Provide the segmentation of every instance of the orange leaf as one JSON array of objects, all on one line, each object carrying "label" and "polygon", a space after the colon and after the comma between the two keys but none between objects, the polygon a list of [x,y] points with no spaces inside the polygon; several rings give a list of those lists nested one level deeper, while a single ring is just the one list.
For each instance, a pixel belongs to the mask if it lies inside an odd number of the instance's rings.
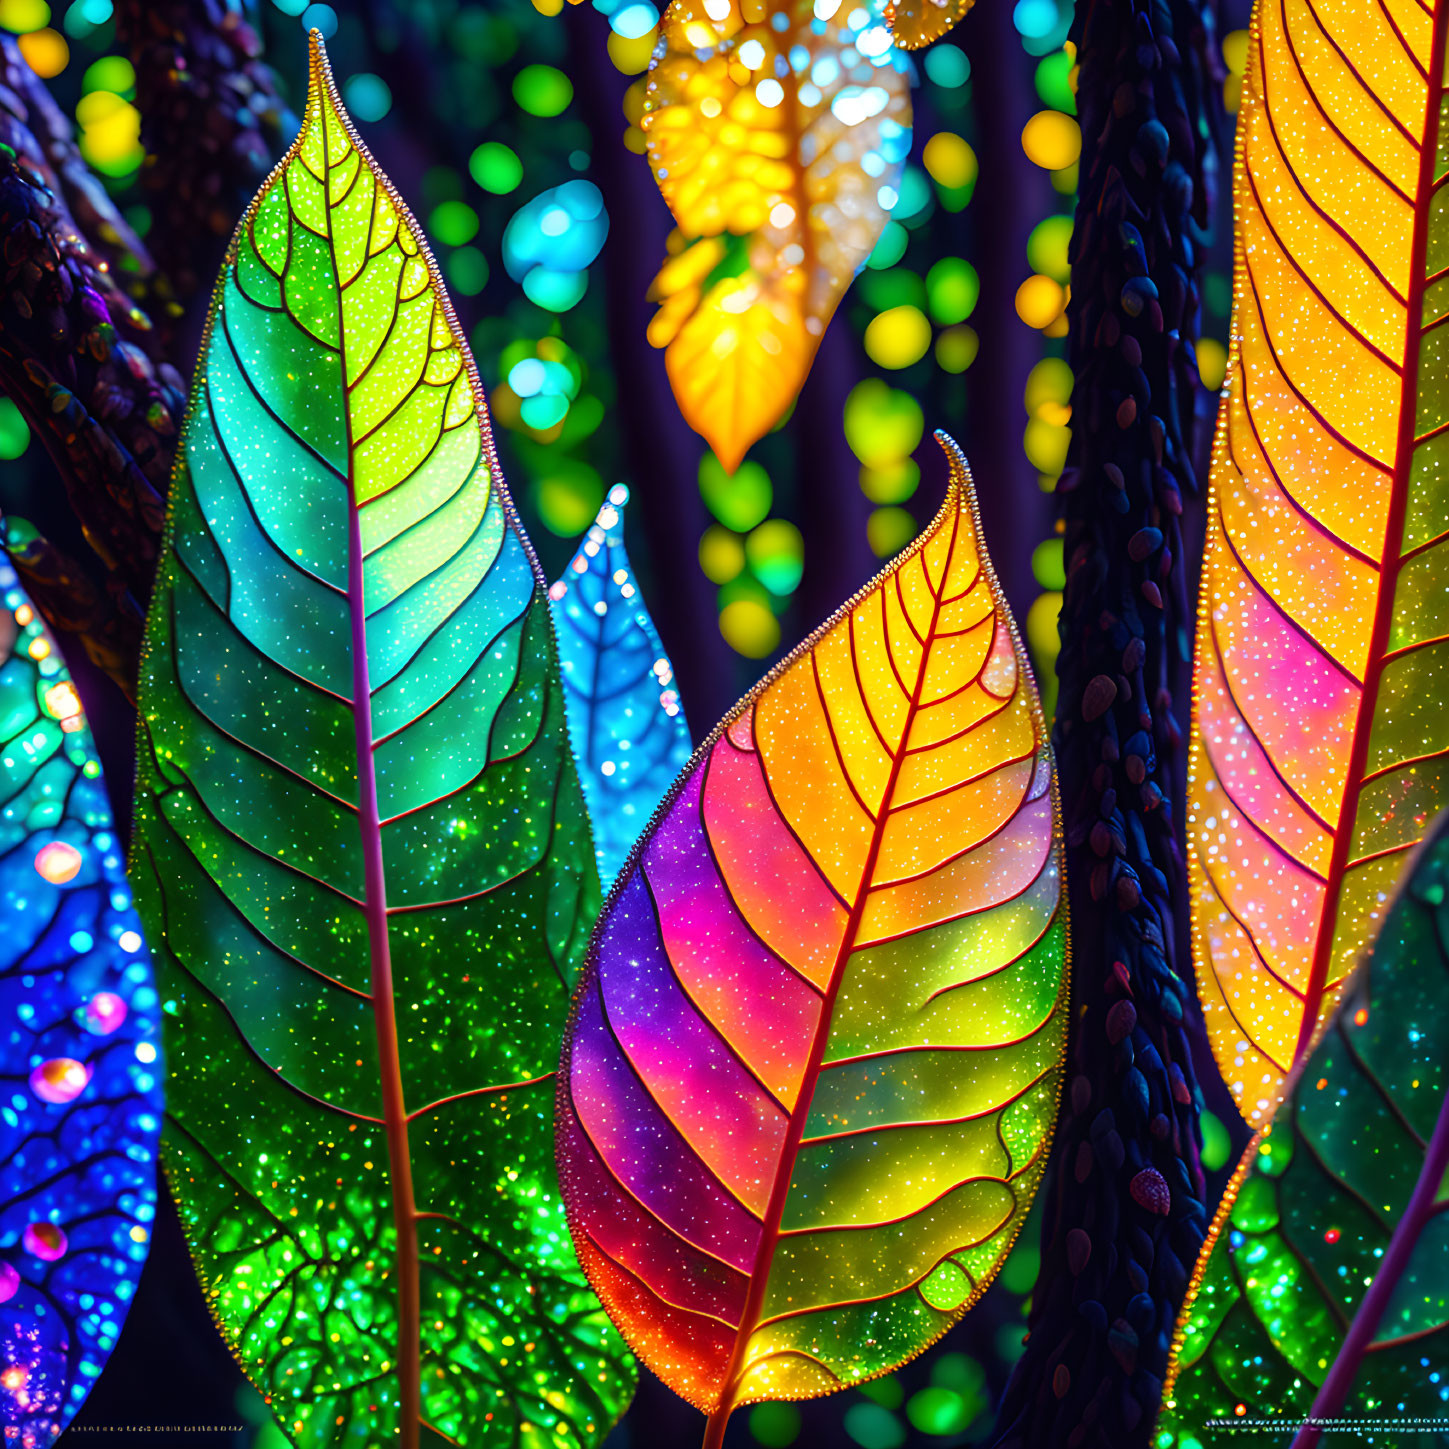
[{"label": "orange leaf", "polygon": [[[783,416],[806,377],[820,339],[841,297],[879,239],[894,200],[910,138],[909,78],[884,26],[872,18],[855,25],[841,13],[821,19],[810,0],[795,0],[780,30],[753,0],[675,0],[662,24],[666,50],[651,71],[642,121],[656,178],[685,238],[744,238],[745,267],[725,276],[707,276],[671,257],[653,288],[669,315],[651,330],[651,341],[669,347],[667,366],[681,411],[732,472],[751,445]],[[684,318],[686,285],[699,288],[698,299]]]},{"label": "orange leaf", "polygon": [[974,0],[901,0],[887,5],[885,15],[897,45],[909,51],[924,48],[953,28],[972,8]]},{"label": "orange leaf", "polygon": [[1197,639],[1187,825],[1197,983],[1216,1061],[1246,1119],[1259,1128],[1273,1115],[1286,1077],[1336,1006],[1353,966],[1372,944],[1412,852],[1449,800],[1449,719],[1443,685],[1449,652],[1445,463],[1449,458],[1449,378],[1443,322],[1449,314],[1449,220],[1442,186],[1449,106],[1442,82],[1449,43],[1449,6],[1347,7],[1329,13],[1268,4],[1255,10],[1243,87],[1234,182],[1236,257],[1231,347],[1214,452]]}]

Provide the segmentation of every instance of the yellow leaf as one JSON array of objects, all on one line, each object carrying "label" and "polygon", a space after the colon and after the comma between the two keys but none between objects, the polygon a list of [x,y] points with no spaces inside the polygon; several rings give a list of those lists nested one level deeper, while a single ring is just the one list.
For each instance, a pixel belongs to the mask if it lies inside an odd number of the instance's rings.
[{"label": "yellow leaf", "polygon": [[[820,19],[812,0],[798,0],[774,17],[751,0],[675,0],[661,26],[666,49],[651,71],[641,123],[658,183],[685,238],[743,237],[745,269],[703,287],[700,303],[676,333],[677,302],[654,334],[669,336],[668,368],[681,410],[730,469],[783,414],[806,377],[820,338],[842,295],[884,230],[910,140],[909,78],[884,26],[858,9]],[[699,284],[720,262],[704,263],[689,250],[683,273],[661,272],[652,294],[662,301]]]},{"label": "yellow leaf", "polygon": [[956,25],[971,10],[974,0],[901,0],[887,5],[885,13],[896,43],[907,51],[926,47]]},{"label": "yellow leaf", "polygon": [[1372,945],[1414,850],[1449,802],[1449,720],[1443,683],[1448,665],[1449,363],[1442,323],[1449,312],[1449,223],[1442,180],[1449,114],[1444,78],[1449,21],[1444,5],[1403,10],[1351,5],[1304,23],[1297,7],[1256,9],[1249,44],[1228,57],[1245,61],[1234,180],[1235,304],[1212,467],[1195,662],[1187,828],[1196,978],[1215,1060],[1246,1120],[1259,1128],[1273,1116],[1288,1076],[1336,1008],[1350,971]]}]

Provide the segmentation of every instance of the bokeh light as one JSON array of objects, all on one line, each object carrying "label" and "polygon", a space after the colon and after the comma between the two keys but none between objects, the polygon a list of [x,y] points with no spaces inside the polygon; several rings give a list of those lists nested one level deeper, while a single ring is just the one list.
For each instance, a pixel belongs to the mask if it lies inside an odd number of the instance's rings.
[{"label": "bokeh light", "polygon": [[15,33],[22,34],[39,30],[49,24],[51,17],[51,7],[43,0],[0,0],[0,26]]},{"label": "bokeh light", "polygon": [[516,152],[504,143],[491,141],[480,144],[472,153],[469,160],[469,174],[482,189],[500,195],[511,193],[521,183],[523,172],[522,164]]},{"label": "bokeh light", "polygon": [[1078,160],[1081,148],[1080,127],[1075,119],[1059,111],[1045,110],[1033,115],[1022,130],[1022,147],[1030,160],[1041,168],[1056,171],[1070,166]]},{"label": "bokeh light", "polygon": [[928,78],[937,85],[949,90],[963,87],[970,78],[970,63],[964,52],[956,45],[946,42],[939,42],[926,51],[923,63]]},{"label": "bokeh light", "polygon": [[522,109],[532,115],[542,118],[557,116],[567,108],[573,97],[573,84],[563,72],[552,66],[534,63],[524,68],[515,76],[512,88],[514,99]]},{"label": "bokeh light", "polygon": [[1196,350],[1200,378],[1203,386],[1211,392],[1215,392],[1222,387],[1226,375],[1228,354],[1226,346],[1216,338],[1204,337],[1199,340]]},{"label": "bokeh light", "polygon": [[875,317],[868,325],[864,337],[864,348],[870,359],[882,367],[897,370],[910,366],[924,356],[931,344],[931,327],[923,313],[914,305],[903,305],[889,308]]},{"label": "bokeh light", "polygon": [[752,460],[744,461],[733,475],[726,473],[718,458],[710,451],[701,457],[698,469],[698,480],[701,496],[712,515],[724,525],[738,533],[747,533],[768,517],[773,501],[773,490],[770,478],[763,466]]},{"label": "bokeh light", "polygon": [[783,519],[771,519],[761,524],[750,533],[745,545],[746,558],[753,573],[770,592],[778,596],[788,595],[798,587],[803,572],[804,548],[802,535],[795,525]]},{"label": "bokeh light", "polygon": [[343,94],[345,103],[356,119],[371,123],[383,120],[392,108],[392,95],[390,89],[382,78],[372,73],[364,72],[352,76],[344,83]]},{"label": "bokeh light", "polygon": [[719,626],[721,634],[730,647],[746,658],[757,659],[767,657],[778,647],[780,636],[779,623],[767,605],[754,599],[744,598],[729,603],[720,611]]},{"label": "bokeh light", "polygon": [[7,396],[0,396],[0,459],[13,460],[22,456],[27,450],[30,439],[29,427],[13,400]]},{"label": "bokeh light", "polygon": [[1043,330],[1049,327],[1061,316],[1066,304],[1066,297],[1063,287],[1051,277],[1041,274],[1034,274],[1021,284],[1016,294],[1015,305],[1019,316],[1028,326]]},{"label": "bokeh light", "polygon": [[969,326],[962,325],[947,328],[938,335],[934,349],[937,364],[947,373],[958,374],[965,371],[974,362],[979,350],[979,338],[974,329]]},{"label": "bokeh light", "polygon": [[19,36],[18,46],[23,57],[32,70],[43,79],[49,79],[62,74],[69,62],[69,47],[63,36],[54,29],[46,27]]}]

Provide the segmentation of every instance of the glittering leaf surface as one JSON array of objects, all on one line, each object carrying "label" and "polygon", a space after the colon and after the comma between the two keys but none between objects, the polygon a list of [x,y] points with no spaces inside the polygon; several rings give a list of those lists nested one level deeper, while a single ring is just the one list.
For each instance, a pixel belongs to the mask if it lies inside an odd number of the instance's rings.
[{"label": "glittering leaf surface", "polygon": [[975,0],[890,0],[886,7],[885,15],[895,42],[907,51],[924,48],[953,28],[972,8]]},{"label": "glittering leaf surface", "polygon": [[1238,132],[1234,201],[1237,254],[1230,365],[1216,442],[1198,630],[1188,828],[1197,977],[1217,1064],[1250,1122],[1266,1121],[1286,1072],[1331,1010],[1424,826],[1449,799],[1449,713],[1442,706],[1449,655],[1449,468],[1448,192],[1438,182],[1449,167],[1449,135],[1442,84],[1449,5],[1311,7],[1293,0],[1255,12]]},{"label": "glittering leaf surface", "polygon": [[923,1350],[979,1297],[1010,1247],[1041,1174],[1058,1095],[1066,1025],[1065,929],[1051,759],[1033,680],[981,543],[969,473],[950,440],[952,481],[940,515],[919,541],[745,699],[697,753],[602,916],[570,1021],[559,1093],[559,1166],[576,1247],[598,1293],[641,1358],[683,1396],[707,1410],[769,1398],[810,1398],[888,1371]]},{"label": "glittering leaf surface", "polygon": [[0,1418],[8,1444],[46,1447],[77,1412],[114,1347],[147,1255],[156,1198],[156,1160],[162,1113],[159,1005],[138,916],[133,908],[98,760],[70,674],[21,589],[8,559],[0,552],[0,1055],[5,1107],[0,1114]]},{"label": "glittering leaf surface", "polygon": [[624,545],[624,509],[629,496],[626,484],[615,486],[562,577],[550,587],[571,739],[592,823],[601,882],[606,890],[622,867],[632,845],[691,754],[690,737],[671,666],[641,594]]},{"label": "glittering leaf surface", "polygon": [[189,415],[141,676],[135,884],[176,1016],[167,1022],[172,1085],[164,1157],[220,1325],[298,1445],[431,1442],[543,1446],[598,1443],[628,1398],[629,1357],[587,1288],[570,1249],[551,1156],[552,1080],[570,987],[599,903],[592,842],[570,752],[545,588],[504,489],[472,363],[418,229],[351,129],[316,41],[301,136],[245,217],[222,271]]},{"label": "glittering leaf surface", "polygon": [[864,8],[842,8],[824,20],[811,0],[674,0],[661,25],[665,49],[651,68],[643,119],[651,164],[684,240],[697,243],[665,263],[652,294],[663,305],[648,334],[656,346],[666,346],[666,366],[681,412],[732,472],[753,443],[779,421],[802,385],[834,309],[883,231],[910,143],[910,97],[906,64],[885,27]]},{"label": "glittering leaf surface", "polygon": [[[1449,1196],[1443,1191],[1449,1148],[1449,827],[1445,819],[1419,854],[1368,959],[1351,980],[1335,1018],[1305,1059],[1269,1129],[1251,1143],[1209,1233],[1176,1334],[1163,1426],[1174,1445],[1198,1440],[1208,1418],[1300,1418],[1345,1412],[1350,1418],[1424,1416],[1442,1423],[1449,1320]],[[1405,1427],[1403,1442],[1433,1439],[1431,1430]]]}]

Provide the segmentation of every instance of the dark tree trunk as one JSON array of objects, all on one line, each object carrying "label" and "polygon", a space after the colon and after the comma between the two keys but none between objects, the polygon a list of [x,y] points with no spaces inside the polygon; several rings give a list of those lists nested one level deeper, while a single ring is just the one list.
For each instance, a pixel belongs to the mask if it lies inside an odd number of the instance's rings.
[{"label": "dark tree trunk", "polygon": [[156,258],[182,302],[209,294],[227,244],[239,220],[297,125],[279,96],[274,75],[261,57],[261,44],[239,0],[118,0],[116,11],[117,40],[131,58],[136,74],[136,98],[147,155],[141,183],[153,214]]},{"label": "dark tree trunk", "polygon": [[872,506],[858,486],[859,464],[845,439],[843,425],[844,400],[860,377],[857,349],[846,318],[838,313],[826,331],[789,425],[795,446],[798,509],[805,545],[804,572],[796,599],[801,638],[817,628],[878,571],[884,561],[876,558],[868,545],[866,529]]},{"label": "dark tree trunk", "polygon": [[[126,252],[127,234],[102,190],[80,186],[69,136],[24,87],[25,64],[7,36],[0,48],[7,83],[0,96],[0,255],[0,388],[14,401],[55,462],[80,533],[96,554],[107,588],[102,592],[74,559],[38,539],[17,550],[14,561],[37,606],[57,631],[82,633],[88,655],[130,693],[141,618],[151,591],[173,451],[185,401],[185,382],[168,363],[149,316],[117,285],[119,276],[147,277],[153,269],[143,250]],[[105,236],[109,259],[95,252],[66,203],[67,194],[83,198],[91,225]],[[118,264],[129,255],[135,267]]]},{"label": "dark tree trunk", "polygon": [[1035,109],[1033,63],[1023,50],[1011,19],[1012,5],[989,2],[975,6],[952,37],[972,55],[972,105],[979,145],[980,174],[969,209],[973,245],[970,253],[980,276],[980,299],[971,320],[980,337],[979,355],[965,376],[968,401],[961,443],[973,471],[988,550],[1007,597],[1020,618],[1038,590],[1030,571],[1031,550],[1050,533],[1050,504],[1021,445],[1026,421],[1024,393],[1029,371],[1042,354],[1041,340],[1016,314],[1014,294],[1029,272],[1025,251],[1031,228],[1047,214],[1054,196],[1045,173],[1028,161],[1021,147],[1021,131]]},{"label": "dark tree trunk", "polygon": [[1196,0],[1086,0],[1072,29],[1082,61],[1078,98],[1083,140],[1068,353],[1075,377],[1071,452],[1059,488],[1068,575],[1060,624],[1059,695],[1054,737],[1065,819],[1073,947],[1072,1028],[1063,1105],[1045,1198],[1043,1257],[1027,1347],[1004,1397],[998,1443],[1030,1449],[1145,1446],[1150,1442],[1173,1324],[1207,1225],[1193,1047],[1202,1030],[1189,968],[1177,941],[1188,892],[1171,799],[1181,735],[1173,701],[1188,657],[1191,621],[1183,579],[1182,499],[1197,488],[1192,462],[1198,272],[1209,148],[1199,122],[1216,115],[1207,23]]}]

